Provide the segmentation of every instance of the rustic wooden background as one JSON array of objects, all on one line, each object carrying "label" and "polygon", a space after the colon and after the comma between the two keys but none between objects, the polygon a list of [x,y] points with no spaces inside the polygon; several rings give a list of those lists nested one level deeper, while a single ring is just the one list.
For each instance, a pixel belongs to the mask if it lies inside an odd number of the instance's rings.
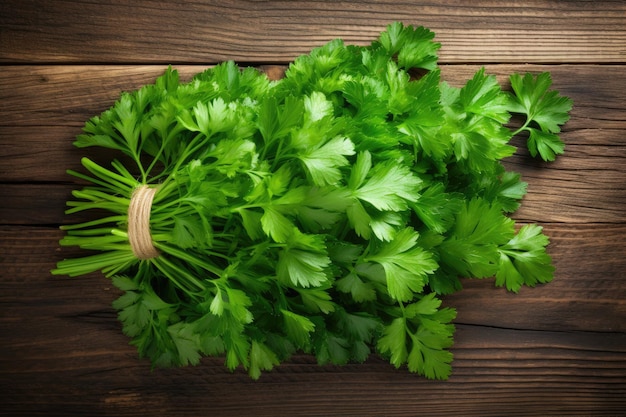
[{"label": "rustic wooden background", "polygon": [[[240,1],[2,0],[0,4],[0,415],[15,416],[61,415],[68,416],[302,416],[626,416],[626,7],[624,1],[440,1]],[[465,291],[446,299],[446,304],[458,308],[454,371],[448,382],[431,382],[373,357],[367,363],[341,367],[317,366],[312,358],[302,354],[253,383],[244,372],[227,372],[221,359],[207,359],[195,368],[151,371],[122,334],[110,303],[118,294],[100,275],[71,279],[48,274],[57,261],[76,252],[58,249],[59,225],[73,220],[63,216],[64,202],[75,185],[64,170],[77,167],[84,152],[70,145],[86,120],[108,108],[123,90],[130,90],[152,81],[171,63],[187,78],[209,65],[232,58],[242,65],[262,66],[276,77],[294,57],[339,36],[349,43],[367,44],[392,20],[432,28],[443,45],[440,53],[444,78],[458,86],[483,65],[504,83],[509,72],[552,71],[555,87],[574,100],[575,108],[562,136],[567,144],[566,154],[552,164],[537,163],[522,152],[507,162],[508,167],[522,173],[530,191],[515,219],[542,224],[552,241],[549,250],[558,269],[553,283],[514,295],[493,287],[490,280],[465,282]]]}]

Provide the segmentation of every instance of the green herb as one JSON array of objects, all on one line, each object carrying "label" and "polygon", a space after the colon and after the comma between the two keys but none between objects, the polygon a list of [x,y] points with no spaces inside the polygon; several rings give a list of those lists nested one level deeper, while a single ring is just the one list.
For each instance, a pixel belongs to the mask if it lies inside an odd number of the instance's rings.
[{"label": "green herb", "polygon": [[[526,131],[530,153],[549,161],[564,150],[558,135],[572,102],[550,90],[550,75],[511,75],[512,92],[503,92],[495,77],[480,70],[460,89],[442,82],[437,64],[437,44],[431,31],[394,23],[369,46],[357,47],[335,40],[294,60],[281,81],[269,81],[263,73],[227,62],[200,73],[188,82],[181,82],[176,71],[169,68],[155,83],[122,95],[112,108],[89,120],[74,145],[117,149],[121,157],[105,167],[83,158],[84,172],[70,172],[90,184],[75,192],[67,213],[96,209],[110,213],[85,223],[62,227],[67,233],[61,244],[97,251],[81,258],[62,260],[52,273],[76,276],[100,270],[124,293],[113,305],[132,344],[157,367],[198,364],[202,356],[222,356],[229,370],[242,366],[255,379],[298,351],[314,354],[321,365],[363,361],[374,351],[388,358],[392,364],[432,378],[445,379],[451,374],[454,309],[441,307],[441,296],[461,289],[461,278],[495,277],[495,284],[517,292],[521,286],[550,282],[554,269],[546,249],[548,239],[537,225],[526,225],[517,231],[509,213],[516,211],[527,189],[519,174],[506,171],[500,161],[516,152],[509,140]],[[143,186],[156,188],[149,218],[150,240],[159,256],[143,259],[129,237],[129,208],[134,191]],[[512,114],[520,115],[522,126],[515,131],[508,126]]]}]

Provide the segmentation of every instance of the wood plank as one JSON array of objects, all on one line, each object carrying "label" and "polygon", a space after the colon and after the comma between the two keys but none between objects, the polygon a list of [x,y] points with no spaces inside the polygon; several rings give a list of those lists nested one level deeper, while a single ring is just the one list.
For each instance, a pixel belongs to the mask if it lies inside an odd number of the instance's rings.
[{"label": "wood plank", "polygon": [[[0,73],[0,136],[0,176],[3,180],[1,193],[11,197],[0,209],[0,222],[7,224],[46,224],[67,222],[61,203],[46,211],[47,196],[67,196],[72,178],[65,173],[66,168],[78,169],[80,158],[85,155],[105,164],[116,154],[102,149],[77,149],[70,145],[85,120],[109,107],[119,95],[119,91],[134,89],[154,79],[163,70],[162,66],[13,66]],[[542,163],[527,157],[522,137],[513,142],[521,148],[518,155],[505,161],[508,168],[522,173],[530,188],[522,207],[514,216],[520,220],[550,222],[622,222],[626,217],[626,143],[622,133],[626,126],[626,73],[621,66],[529,66],[496,65],[486,67],[490,73],[496,74],[504,86],[509,73],[551,71],[558,90],[574,99],[575,105],[571,119],[566,125],[562,136],[567,145],[567,152],[554,163]],[[478,66],[443,66],[443,78],[459,86],[477,70]],[[183,66],[179,70],[185,79],[201,70],[202,66]],[[281,67],[269,67],[269,71],[279,72]],[[30,185],[24,184],[34,181],[40,184]],[[605,75],[598,81],[599,72]]]},{"label": "wood plank", "polygon": [[[0,207],[0,224],[5,225],[52,225],[57,226],[70,221],[64,213],[66,207],[64,202],[71,198],[71,191],[75,188],[68,185],[46,184],[0,184],[0,193],[3,197],[3,203]],[[76,216],[76,222],[85,217]]]},{"label": "wood plank", "polygon": [[[5,66],[0,74],[0,96],[2,100],[0,110],[0,127],[68,127],[66,132],[51,132],[47,139],[70,139],[76,135],[87,120],[112,106],[122,91],[133,91],[148,83],[152,83],[167,67],[162,65],[127,66],[105,65],[44,65],[40,66],[20,65]],[[596,126],[604,128],[623,128],[626,96],[626,76],[622,65],[486,65],[487,72],[496,75],[503,86],[508,86],[508,75],[516,72],[521,73],[530,72],[535,73],[547,71],[551,73],[555,88],[565,95],[571,97],[575,104],[571,119],[566,127],[570,130]],[[442,79],[456,86],[462,86],[482,66],[476,65],[442,65]],[[181,75],[181,80],[186,81],[207,67],[199,65],[174,66]],[[277,66],[264,66],[264,70],[276,78],[285,67]],[[21,132],[28,138],[28,132]]]},{"label": "wood plank", "polygon": [[[626,267],[625,224],[612,225],[606,224],[574,225],[554,223],[544,225],[544,232],[552,239],[548,249],[556,268],[556,276],[553,282],[535,289],[523,288],[518,295],[493,286],[493,280],[463,280],[464,290],[457,294],[446,297],[447,303],[459,309],[459,323],[476,325],[480,324],[494,327],[541,330],[560,329],[570,331],[626,332],[626,288],[623,282]],[[54,228],[2,226],[0,230],[0,249],[3,267],[0,273],[0,280],[6,287],[0,294],[6,300],[10,299],[13,291],[22,291],[26,282],[34,288],[30,301],[23,298],[27,294],[18,292],[13,294],[22,298],[21,303],[36,306],[53,302],[45,299],[56,299],[50,292],[55,289],[60,292],[75,291],[76,302],[91,297],[103,307],[108,305],[114,297],[101,292],[110,286],[105,278],[100,278],[100,282],[92,280],[55,278],[47,274],[59,260],[85,254],[77,248],[60,248],[58,242],[64,233]],[[55,302],[62,304],[63,296]]]},{"label": "wood plank", "polygon": [[[87,120],[112,106],[121,92],[134,90],[145,84],[150,83],[164,71],[164,66],[20,66],[6,66],[0,73],[0,146],[0,177],[8,181],[67,181],[64,170],[74,166],[82,154],[89,151],[73,149],[71,143]],[[623,66],[571,65],[554,66],[506,65],[487,66],[487,72],[496,75],[505,87],[507,75],[516,72],[551,72],[555,88],[575,101],[571,119],[565,126],[563,136],[565,143],[574,145],[599,144],[601,155],[623,154],[621,130],[626,129],[626,73]],[[472,77],[480,66],[442,66],[442,79],[459,86]],[[201,71],[203,66],[177,66],[184,80]],[[266,67],[269,72],[279,72],[281,67]]]},{"label": "wood plank", "polygon": [[624,281],[626,266],[626,224],[553,224],[544,224],[544,231],[551,241],[548,250],[556,269],[555,278],[552,283],[534,288],[523,287],[517,295],[495,287],[492,280],[463,279],[464,289],[460,292],[446,297],[446,303],[458,309],[458,322],[467,324],[492,326],[498,328],[524,329],[529,328],[546,331],[557,329],[564,331],[617,332],[626,333],[626,288]]},{"label": "wood plank", "polygon": [[[76,135],[87,120],[112,106],[122,91],[133,91],[145,84],[152,83],[168,66],[160,65],[121,66],[117,65],[5,65],[0,73],[0,116],[0,128],[25,126],[42,127],[72,127],[64,134],[66,140]],[[625,122],[623,117],[626,98],[626,77],[623,65],[504,65],[485,65],[486,71],[497,76],[503,87],[508,88],[508,74],[529,72],[536,73],[547,71],[552,74],[554,88],[573,99],[575,105],[571,119],[567,124],[568,129],[590,128],[597,125],[603,128],[623,128]],[[459,88],[470,78],[482,65],[441,65],[442,79]],[[209,66],[201,65],[178,65],[173,67],[180,73],[181,81],[186,81]],[[261,66],[263,70],[274,78],[278,78],[286,66]],[[54,139],[58,138],[52,131]]]},{"label": "wood plank", "polygon": [[[611,140],[620,141],[619,131],[601,131],[605,138],[592,137],[603,143],[569,144],[567,153],[552,163],[539,162],[522,153],[505,161],[507,169],[520,173],[529,186],[521,207],[512,217],[517,220],[531,222],[610,223],[625,222],[626,215],[626,144],[607,145]],[[73,177],[63,173],[64,168],[60,162],[46,163],[47,155],[44,151],[39,161],[28,159],[32,167],[42,166],[47,172],[52,164],[59,170],[50,177],[66,178],[66,183],[43,182],[35,183],[0,183],[0,195],[7,197],[0,207],[0,224],[23,225],[62,224],[73,223],[94,217],[89,214],[66,216],[64,202],[71,198],[71,191],[80,188],[80,184],[72,182]],[[108,167],[106,156],[113,156],[107,152],[100,154],[85,153]],[[80,170],[79,161],[80,157],[76,156],[75,160],[67,163],[66,167]],[[7,157],[0,158],[0,163],[11,164],[18,162]],[[587,140],[590,132],[585,131],[582,136]],[[571,137],[579,135],[574,132]],[[7,165],[7,171],[12,165]]]},{"label": "wood plank", "polygon": [[140,360],[121,332],[110,303],[120,293],[96,273],[82,278],[51,277],[47,272],[58,259],[78,252],[57,249],[58,229],[29,227],[0,227],[0,250],[3,266],[0,270],[0,304],[4,306],[0,321],[0,378],[1,390],[0,407],[6,415],[157,415],[180,416],[210,413],[221,416],[328,415],[406,415],[418,412],[433,416],[572,415],[617,415],[626,408],[626,295],[621,272],[626,266],[623,239],[626,227],[551,225],[545,230],[553,237],[551,249],[558,267],[557,279],[553,283],[515,295],[485,286],[489,280],[467,282],[464,291],[446,298],[446,303],[458,308],[454,372],[449,382],[430,381],[397,369],[373,355],[366,363],[338,367],[317,365],[312,357],[300,354],[254,383],[241,369],[232,374],[224,368],[222,358],[208,358],[198,367],[151,371],[148,362]]},{"label": "wood plank", "polygon": [[[611,157],[603,156],[604,145],[569,145],[567,154],[551,164],[542,163],[521,155],[507,160],[505,166],[510,170],[521,173],[524,180],[529,184],[527,193],[519,210],[511,216],[517,220],[527,222],[610,223],[623,223],[626,219],[626,144],[613,147]],[[80,188],[80,184],[68,182],[64,183],[41,182],[36,184],[26,183],[0,183],[0,194],[6,198],[0,208],[0,224],[13,225],[26,225],[63,224],[74,223],[94,218],[94,214],[86,213],[68,216],[64,215],[65,203],[71,196],[71,191]],[[67,166],[80,170],[78,158]],[[98,159],[107,166],[108,162],[103,155],[93,155]],[[62,174],[62,166],[57,163],[60,179]],[[69,182],[72,178],[68,175],[64,175]],[[42,165],[47,163],[41,160]]]},{"label": "wood plank", "polygon": [[[461,293],[447,297],[448,303],[458,308],[460,322],[468,324],[481,324],[496,327],[547,330],[557,327],[566,330],[617,332],[626,332],[626,289],[623,285],[623,272],[626,267],[626,251],[622,238],[626,232],[626,225],[611,226],[607,225],[570,226],[555,224],[545,225],[545,232],[551,239],[550,253],[553,257],[557,272],[555,282],[536,289],[525,288],[518,294],[512,294],[493,286],[493,280],[464,280],[465,289]],[[60,248],[57,243],[63,234],[55,229],[23,228],[5,228],[2,233],[3,272],[1,276],[4,284],[19,285],[27,281],[37,287],[45,285],[29,304],[46,306],[49,302],[36,297],[47,298],[52,287],[59,283],[63,284],[59,291],[73,290],[72,286],[76,285],[76,297],[83,301],[90,293],[106,298],[106,293],[101,293],[103,287],[111,287],[104,279],[93,288],[94,281],[53,279],[47,273],[59,259],[85,254],[74,248]],[[526,309],[521,316],[508,310],[511,305]],[[112,299],[97,298],[96,302],[107,306]],[[4,296],[10,299],[10,292],[4,290]]]},{"label": "wood plank", "polygon": [[545,62],[623,63],[626,57],[626,5],[622,2],[605,1],[531,2],[517,1],[504,5],[485,0],[465,4],[451,0],[435,3],[419,1],[366,0],[357,2],[314,1],[300,2],[287,1],[253,2],[239,0],[195,2],[172,1],[167,3],[149,0],[130,2],[104,1],[67,1],[7,0],[0,5],[0,62],[212,63],[232,59],[243,62],[287,62],[315,47],[339,36],[350,43],[367,44],[391,21],[402,21],[408,24],[427,26],[437,33],[437,40],[445,44],[441,51],[442,62]]},{"label": "wood plank", "polygon": [[[34,416],[65,415],[116,416],[166,415],[171,417],[200,415],[239,416],[245,415],[266,416],[286,415],[293,416],[399,416],[419,414],[434,416],[528,416],[535,415],[582,416],[617,416],[624,410],[626,386],[622,377],[624,372],[624,338],[611,336],[583,342],[587,335],[538,332],[514,332],[498,329],[460,328],[459,334],[465,333],[463,345],[455,348],[455,374],[446,382],[426,381],[403,370],[396,370],[382,360],[372,358],[367,363],[341,367],[319,366],[309,357],[297,357],[255,382],[239,371],[232,374],[225,370],[220,359],[207,360],[195,368],[150,371],[148,364],[137,363],[128,347],[108,351],[108,340],[98,344],[103,332],[92,330],[103,325],[71,323],[56,339],[40,346],[52,354],[60,354],[53,360],[31,353],[37,349],[28,343],[26,353],[18,357],[23,367],[17,369],[6,359],[2,359],[2,377],[12,381],[0,403],[6,413]],[[50,320],[46,325],[58,327],[59,320]],[[33,330],[45,330],[41,324]],[[58,344],[65,335],[65,343]]]}]

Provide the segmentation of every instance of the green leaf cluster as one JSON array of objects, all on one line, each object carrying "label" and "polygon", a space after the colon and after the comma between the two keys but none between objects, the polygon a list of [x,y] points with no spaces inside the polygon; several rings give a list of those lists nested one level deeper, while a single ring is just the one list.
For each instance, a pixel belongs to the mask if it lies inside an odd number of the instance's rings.
[{"label": "green leaf cluster", "polygon": [[[84,158],[82,172],[70,172],[89,185],[75,192],[67,213],[94,210],[100,216],[88,222],[62,227],[67,232],[60,244],[96,251],[83,257],[63,260],[53,272],[75,276],[101,270],[124,293],[113,305],[133,346],[156,366],[197,365],[203,356],[222,356],[228,369],[245,368],[254,379],[299,351],[314,355],[321,365],[366,360],[373,351],[386,357],[395,366],[433,378],[446,379],[451,373],[454,309],[441,307],[441,296],[461,289],[461,278],[495,278],[495,283],[512,291],[552,280],[554,269],[546,249],[548,241],[540,226],[526,225],[517,231],[509,214],[517,209],[527,189],[519,174],[507,171],[500,161],[516,150],[509,142],[514,135],[527,130],[530,153],[549,160],[563,151],[558,131],[572,103],[549,89],[549,74],[511,76],[512,92],[504,92],[494,78],[481,69],[460,89],[443,82],[437,64],[438,44],[430,30],[394,23],[368,46],[351,46],[337,39],[294,60],[280,81],[272,81],[254,68],[241,69],[232,62],[221,63],[183,83],[171,67],[152,84],[122,95],[112,108],[89,120],[74,145],[114,149],[121,156],[106,167]],[[134,190],[143,184],[156,188],[150,216],[150,235],[160,256],[142,261],[134,255],[129,239],[127,213]],[[516,133],[507,124],[514,113],[527,119]]]}]

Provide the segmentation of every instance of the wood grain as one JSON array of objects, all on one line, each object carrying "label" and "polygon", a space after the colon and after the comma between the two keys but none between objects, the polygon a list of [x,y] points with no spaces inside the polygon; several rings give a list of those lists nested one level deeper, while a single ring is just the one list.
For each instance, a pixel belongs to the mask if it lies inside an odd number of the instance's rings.
[{"label": "wood grain", "polygon": [[[458,308],[454,372],[448,383],[427,381],[372,356],[366,363],[337,367],[316,365],[313,357],[299,355],[253,383],[243,371],[227,372],[221,358],[205,359],[200,367],[150,371],[149,364],[137,358],[135,349],[128,346],[110,304],[120,293],[98,274],[76,279],[50,276],[47,272],[62,257],[77,255],[75,250],[59,250],[54,246],[62,232],[50,228],[14,227],[0,229],[0,252],[7,267],[0,271],[0,304],[4,306],[0,324],[0,333],[11,337],[0,339],[0,368],[6,381],[11,381],[10,395],[1,400],[4,406],[31,416],[65,413],[79,415],[194,415],[202,412],[207,401],[223,416],[248,415],[398,415],[419,412],[434,416],[561,415],[615,415],[625,404],[617,395],[626,393],[626,360],[626,289],[618,275],[626,266],[626,256],[617,256],[609,249],[624,250],[618,239],[626,233],[626,227],[580,227],[573,231],[567,225],[547,225],[554,251],[560,255],[556,262],[558,273],[553,283],[513,295],[494,287],[492,280],[466,281],[464,292],[446,298],[446,304]],[[36,401],[29,401],[37,387],[45,389]],[[612,277],[595,286],[593,276]],[[615,243],[607,246],[598,235]]]},{"label": "wood grain", "polygon": [[[77,149],[70,145],[85,121],[110,107],[119,96],[119,91],[130,91],[153,81],[165,69],[161,66],[47,66],[11,66],[0,74],[0,101],[6,105],[0,109],[0,139],[5,145],[0,148],[0,177],[11,182],[41,181],[49,185],[38,184],[28,191],[22,185],[0,184],[0,192],[14,197],[0,209],[0,218],[8,224],[26,224],[30,219],[40,224],[68,222],[60,205],[52,210],[42,210],[48,199],[57,196],[69,196],[71,186],[54,184],[49,182],[67,183],[74,179],[65,173],[66,169],[79,169],[80,158],[85,155],[105,164],[117,154],[97,149]],[[626,216],[626,166],[614,162],[626,158],[626,142],[622,139],[626,125],[626,74],[621,66],[564,65],[560,66],[533,66],[489,65],[486,70],[496,75],[506,89],[508,75],[514,72],[533,72],[550,71],[554,80],[554,87],[575,101],[571,119],[565,127],[562,137],[567,145],[567,154],[553,163],[540,163],[525,152],[524,138],[514,140],[520,153],[506,161],[507,168],[521,173],[531,185],[522,207],[516,214],[516,219],[549,222],[622,222]],[[443,79],[457,86],[463,85],[481,67],[474,65],[443,66]],[[184,80],[205,68],[200,66],[180,66],[178,70]],[[270,72],[280,72],[281,66],[264,68]],[[569,192],[554,193],[559,187]],[[61,97],[58,93],[59,88],[65,91]]]},{"label": "wood grain", "polygon": [[[6,0],[0,3],[0,415],[13,416],[346,416],[626,416],[626,163],[626,5],[623,1],[535,0],[458,2],[392,1],[218,1]],[[106,164],[115,154],[94,149],[79,150],[70,145],[86,120],[111,106],[121,93],[153,81],[169,64],[175,64],[184,80],[212,64],[228,59],[259,67],[277,79],[294,57],[339,36],[348,43],[367,44],[392,20],[432,28],[441,44],[442,78],[459,87],[483,65],[506,87],[508,73],[551,71],[555,87],[574,100],[575,107],[562,135],[567,153],[552,164],[532,160],[523,149],[524,137],[513,139],[521,151],[505,162],[508,168],[521,172],[530,190],[515,218],[523,223],[538,222],[552,241],[548,248],[557,269],[554,282],[514,294],[493,286],[493,280],[463,280],[463,291],[444,298],[445,305],[457,308],[453,376],[446,382],[425,380],[372,355],[366,363],[338,367],[317,365],[311,356],[298,355],[254,383],[243,370],[226,371],[222,358],[207,358],[197,367],[151,371],[122,333],[111,303],[120,293],[99,273],[80,278],[54,277],[48,272],[61,259],[81,254],[76,248],[60,248],[58,225],[81,220],[81,216],[64,216],[65,201],[79,184],[64,171],[77,168],[83,154]]]},{"label": "wood grain", "polygon": [[[0,140],[4,145],[0,150],[0,176],[11,181],[68,181],[64,171],[69,167],[75,167],[81,155],[88,151],[75,149],[70,145],[86,121],[112,106],[122,91],[132,91],[147,83],[151,83],[165,70],[166,66],[122,66],[56,65],[30,66],[19,65],[6,67],[0,73]],[[497,76],[504,88],[508,88],[508,74],[549,71],[554,81],[554,87],[573,100],[575,104],[570,120],[564,128],[563,140],[571,147],[581,147],[572,151],[577,155],[576,164],[589,162],[593,168],[594,151],[599,159],[610,155],[624,157],[624,149],[621,134],[626,125],[626,75],[621,65],[548,65],[486,65],[486,71]],[[476,65],[443,65],[441,78],[453,85],[462,86],[482,66]],[[175,66],[184,81],[203,70],[206,66]],[[264,67],[267,72],[280,72],[282,67]],[[1,161],[15,161],[10,168]],[[42,159],[47,159],[49,163],[41,165]]]},{"label": "wood grain", "polygon": [[313,1],[207,1],[187,3],[143,0],[139,2],[97,1],[69,1],[5,0],[0,6],[0,61],[8,62],[173,63],[214,63],[225,60],[271,63],[286,62],[316,46],[338,37],[355,44],[367,44],[388,24],[396,20],[428,27],[438,34],[437,40],[444,44],[441,52],[442,62],[543,62],[608,63],[623,62],[626,55],[625,3],[617,1],[517,1],[504,3],[485,0],[464,3],[450,0],[435,3],[364,0],[355,2]]}]

